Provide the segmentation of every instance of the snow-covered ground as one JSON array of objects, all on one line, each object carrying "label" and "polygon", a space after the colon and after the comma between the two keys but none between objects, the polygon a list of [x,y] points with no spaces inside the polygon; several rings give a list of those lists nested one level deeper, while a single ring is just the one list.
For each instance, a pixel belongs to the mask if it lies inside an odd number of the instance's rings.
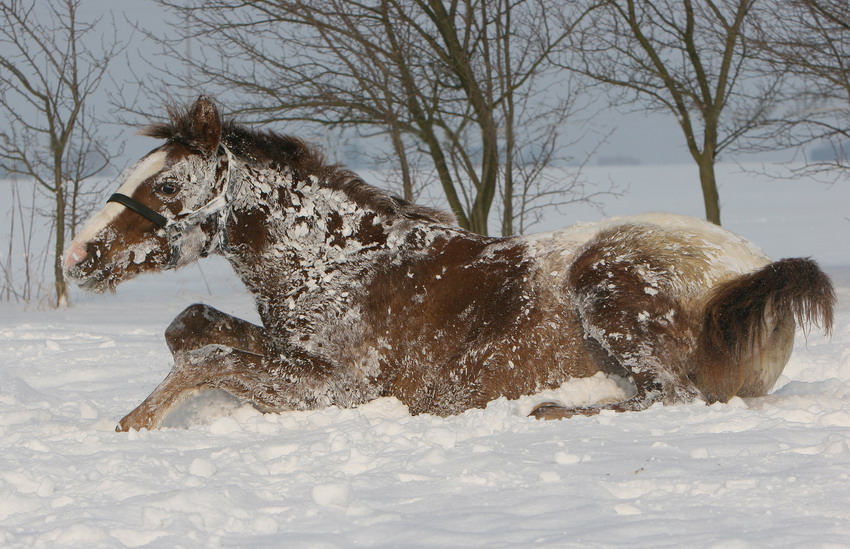
[{"label": "snow-covered ground", "polygon": [[[754,240],[773,256],[811,255],[827,266],[838,289],[839,303],[833,339],[799,332],[795,352],[772,396],[725,404],[655,407],[643,412],[541,422],[524,417],[533,401],[500,402],[453,417],[410,416],[399,402],[385,398],[358,409],[264,415],[219,398],[196,401],[183,417],[172,418],[173,427],[154,432],[114,433],[115,422],[140,402],[170,369],[170,357],[161,335],[166,325],[183,307],[198,300],[255,321],[252,303],[224,263],[214,258],[177,272],[144,277],[121,286],[116,296],[78,296],[72,309],[48,312],[0,302],[0,547],[535,547],[847,547],[850,543],[850,237],[850,189],[752,178],[728,166],[722,177],[725,225]],[[591,169],[589,176],[632,184],[627,195],[607,207],[610,215],[658,209],[701,214],[701,203],[691,167]],[[565,386],[560,398],[584,403],[621,390],[610,380],[591,378]],[[548,227],[599,217],[593,210],[576,207]]]}]

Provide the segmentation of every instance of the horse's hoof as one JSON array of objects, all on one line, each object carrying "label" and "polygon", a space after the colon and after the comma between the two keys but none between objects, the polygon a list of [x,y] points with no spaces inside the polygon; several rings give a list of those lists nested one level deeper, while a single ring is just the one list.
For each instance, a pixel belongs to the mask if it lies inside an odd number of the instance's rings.
[{"label": "horse's hoof", "polygon": [[532,417],[544,420],[559,419],[571,417],[574,413],[574,409],[568,408],[557,402],[545,402],[538,405],[529,413],[528,417]]},{"label": "horse's hoof", "polygon": [[151,430],[153,427],[151,420],[148,418],[140,417],[131,413],[120,420],[115,429],[116,432],[128,432],[132,430],[139,431],[143,429]]}]

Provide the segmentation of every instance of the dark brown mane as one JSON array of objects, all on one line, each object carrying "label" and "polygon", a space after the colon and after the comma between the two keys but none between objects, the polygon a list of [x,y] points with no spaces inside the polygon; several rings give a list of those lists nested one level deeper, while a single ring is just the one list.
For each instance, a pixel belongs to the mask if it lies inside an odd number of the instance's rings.
[{"label": "dark brown mane", "polygon": [[[254,130],[229,120],[223,123],[222,138],[225,145],[237,156],[259,164],[269,164],[278,168],[288,167],[299,180],[315,175],[324,186],[343,192],[360,206],[369,208],[384,215],[405,217],[440,224],[454,225],[456,221],[452,214],[438,210],[416,205],[389,194],[367,183],[356,173],[338,164],[328,163],[322,151],[302,139],[268,130]],[[169,121],[149,125],[140,130],[140,135],[167,140],[177,141],[192,147],[200,138],[187,108],[172,105],[167,107]]]}]

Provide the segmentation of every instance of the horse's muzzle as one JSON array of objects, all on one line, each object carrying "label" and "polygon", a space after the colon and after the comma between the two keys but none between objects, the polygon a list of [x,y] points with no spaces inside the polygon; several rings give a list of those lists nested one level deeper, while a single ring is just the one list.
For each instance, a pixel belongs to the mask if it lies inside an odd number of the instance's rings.
[{"label": "horse's muzzle", "polygon": [[63,273],[66,278],[85,290],[100,292],[105,291],[108,286],[103,284],[104,280],[108,278],[108,270],[98,269],[98,259],[102,253],[92,243],[82,244],[74,240],[64,254],[63,265]]}]

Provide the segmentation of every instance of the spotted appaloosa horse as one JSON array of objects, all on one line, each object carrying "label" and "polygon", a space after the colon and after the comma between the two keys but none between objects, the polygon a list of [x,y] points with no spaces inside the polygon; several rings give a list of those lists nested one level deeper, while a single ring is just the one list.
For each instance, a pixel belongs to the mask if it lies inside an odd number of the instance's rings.
[{"label": "spotted appaloosa horse", "polygon": [[531,413],[538,418],[560,418],[604,410],[641,410],[656,402],[725,401],[731,397],[764,395],[773,385],[790,357],[796,322],[815,322],[829,332],[835,295],[828,278],[811,259],[789,259],[773,262],[741,237],[695,218],[658,214],[616,219],[528,237],[491,238],[459,229],[450,215],[404,202],[367,184],[352,172],[326,163],[321,155],[299,139],[222,122],[213,100],[202,96],[187,110],[172,109],[170,123],[150,125],[142,133],[167,141],[133,167],[118,190],[72,242],[65,256],[66,275],[84,288],[103,292],[140,273],[178,267],[215,252],[227,258],[256,300],[263,326],[254,325],[204,305],[191,305],[172,322],[164,335],[176,362],[169,376],[134,410],[121,420],[118,430],[157,428],[174,405],[200,389],[217,388],[251,402],[262,411],[284,411],[336,406],[351,407],[382,396],[395,395],[414,413],[455,414],[502,396],[513,398],[560,386],[565,380],[606,372],[632,378],[636,394],[622,402],[576,407],[544,402]]}]

